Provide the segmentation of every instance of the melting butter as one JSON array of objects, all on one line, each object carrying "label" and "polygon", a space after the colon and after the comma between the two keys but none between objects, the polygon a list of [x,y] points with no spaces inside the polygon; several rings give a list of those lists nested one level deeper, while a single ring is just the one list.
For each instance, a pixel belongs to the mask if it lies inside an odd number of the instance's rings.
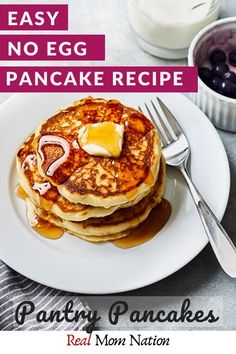
[{"label": "melting butter", "polygon": [[123,125],[121,125],[111,122],[101,122],[103,123],[88,124],[83,127],[79,130],[78,138],[81,148],[91,155],[97,156],[112,157],[119,157],[121,153],[122,149],[124,129]]}]

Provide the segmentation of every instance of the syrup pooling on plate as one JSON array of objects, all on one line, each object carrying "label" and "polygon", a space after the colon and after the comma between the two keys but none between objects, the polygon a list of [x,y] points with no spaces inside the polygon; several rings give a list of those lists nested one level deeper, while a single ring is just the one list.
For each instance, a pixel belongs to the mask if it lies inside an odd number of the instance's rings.
[{"label": "syrup pooling on plate", "polygon": [[31,226],[37,233],[46,238],[53,239],[57,239],[59,238],[63,235],[64,231],[63,229],[59,228],[48,221],[41,218],[35,213],[33,207],[32,202],[28,199],[30,198],[26,198],[27,214],[28,221]]},{"label": "syrup pooling on plate", "polygon": [[51,223],[42,219],[38,218],[37,220],[37,224],[34,226],[31,227],[37,232],[37,233],[46,238],[51,239],[56,239],[60,238],[64,234],[64,230],[55,226]]},{"label": "syrup pooling on plate", "polygon": [[159,205],[153,209],[147,219],[136,228],[129,231],[127,236],[111,242],[116,246],[122,248],[129,248],[137,246],[142,244],[150,240],[162,229],[169,219],[171,214],[171,205],[166,199],[162,199]]}]

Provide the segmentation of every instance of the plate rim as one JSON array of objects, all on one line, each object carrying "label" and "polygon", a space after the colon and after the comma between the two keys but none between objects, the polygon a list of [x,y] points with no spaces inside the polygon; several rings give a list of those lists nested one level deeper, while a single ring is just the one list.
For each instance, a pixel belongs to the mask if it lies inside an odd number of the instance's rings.
[{"label": "plate rim", "polygon": [[[50,284],[46,281],[42,281],[39,277],[26,274],[28,272],[20,271],[12,263],[5,259],[4,255],[1,257],[2,261],[8,265],[17,272],[32,280],[53,288],[71,292],[75,293],[88,294],[98,294],[96,295],[105,294],[109,294],[125,292],[145,287],[161,280],[168,277],[176,272],[181,269],[194,259],[205,247],[208,243],[207,238],[206,241],[201,243],[194,253],[189,258],[173,271],[172,270],[166,273],[161,277],[159,275],[158,279],[152,281],[148,280],[145,282],[143,278],[134,286],[127,287],[123,288],[120,285],[120,290],[115,290],[105,291],[84,291],[76,290],[68,288],[63,288],[55,286],[55,284]],[[231,177],[228,157],[224,146],[222,141],[216,129],[211,122],[201,110],[190,100],[182,94],[175,94],[180,96],[191,103],[199,112],[202,117],[206,120],[211,133],[215,135],[218,141],[218,148],[220,148],[222,153],[224,156],[224,168],[226,171],[227,180],[224,181],[225,198],[221,203],[221,209],[218,214],[220,221],[221,221],[223,217],[227,207],[230,191],[230,181]],[[11,96],[4,101],[0,106],[0,110],[12,100],[17,96],[22,96],[22,93],[18,93]],[[4,118],[0,118],[0,121],[5,119]],[[150,93],[142,93],[148,95]]]}]

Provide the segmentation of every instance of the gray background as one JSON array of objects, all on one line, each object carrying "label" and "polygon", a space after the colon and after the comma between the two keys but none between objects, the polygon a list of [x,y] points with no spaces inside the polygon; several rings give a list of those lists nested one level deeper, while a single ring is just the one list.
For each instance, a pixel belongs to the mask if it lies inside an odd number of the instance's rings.
[{"label": "gray background", "polygon": [[[126,0],[69,0],[70,12],[70,32],[79,33],[105,33],[107,46],[106,51],[106,64],[111,65],[165,65],[186,64],[186,60],[176,61],[169,61],[156,58],[142,51],[137,45],[133,38],[128,21]],[[236,288],[236,281],[228,277],[221,269],[218,264],[210,247],[208,245],[195,259],[183,268],[174,274],[159,282],[143,288],[123,294],[123,295],[136,296],[179,296],[184,297],[197,296],[206,297],[206,301],[212,297],[218,297],[223,303],[223,324],[221,324],[221,329],[230,330],[236,329],[236,308],[235,304]],[[229,158],[231,173],[231,191],[228,206],[223,221],[223,225],[236,244],[236,134],[219,131],[220,136],[225,146]],[[225,0],[222,5],[221,13],[221,17],[232,16],[236,16],[236,4],[235,0]],[[97,309],[101,314],[105,314],[106,306],[106,301],[88,297],[88,304]],[[171,305],[173,309],[178,306],[180,299],[176,298],[172,298]],[[6,94],[0,94],[0,103],[11,95]],[[103,328],[111,328],[108,323],[102,322]],[[58,0],[56,1],[48,1],[48,3],[66,3]],[[169,326],[168,329],[178,329],[178,326]],[[122,327],[127,326],[128,322],[123,321]],[[204,302],[201,301],[201,306],[204,310]],[[19,3],[22,1],[11,1],[13,3]],[[203,329],[203,325],[195,328]],[[33,3],[35,1],[23,1],[25,2]],[[0,3],[9,2],[10,1],[3,1]],[[98,63],[96,64],[102,65],[105,63]],[[166,329],[162,325],[161,329]],[[194,302],[197,303],[197,297]]]}]

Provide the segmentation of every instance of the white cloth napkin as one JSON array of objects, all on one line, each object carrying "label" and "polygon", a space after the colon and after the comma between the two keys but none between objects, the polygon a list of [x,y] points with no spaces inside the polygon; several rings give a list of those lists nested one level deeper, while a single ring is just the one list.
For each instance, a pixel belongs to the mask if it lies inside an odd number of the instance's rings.
[{"label": "white cloth napkin", "polygon": [[[48,315],[52,310],[56,311],[60,310],[63,316],[63,310],[68,302],[73,302],[73,311],[85,311],[85,313],[90,310],[85,300],[80,296],[66,292],[50,288],[26,278],[9,267],[0,260],[0,330],[53,330],[72,331],[83,330],[88,324],[88,320],[81,317],[77,322],[73,321],[71,322],[64,320],[60,322],[38,322],[36,318],[36,314],[41,311],[45,311]],[[16,320],[16,308],[25,301],[30,301],[35,307],[35,311],[25,316],[25,322],[19,325]],[[28,313],[34,308],[29,305],[26,305]],[[22,311],[23,307],[21,307],[19,311],[20,313]],[[18,315],[18,320],[21,318]]]}]

